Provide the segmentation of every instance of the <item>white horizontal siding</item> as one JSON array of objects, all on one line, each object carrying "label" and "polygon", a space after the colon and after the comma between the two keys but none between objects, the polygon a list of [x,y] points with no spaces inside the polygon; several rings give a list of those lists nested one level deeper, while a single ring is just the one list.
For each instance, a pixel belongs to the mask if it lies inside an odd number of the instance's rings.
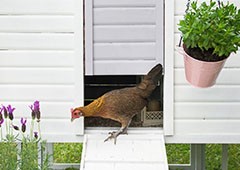
[{"label": "white horizontal siding", "polygon": [[66,84],[70,85],[74,83],[74,69],[72,68],[0,68],[1,82],[1,84]]},{"label": "white horizontal siding", "polygon": [[32,15],[0,15],[0,32],[73,32],[74,24],[74,17],[71,15],[52,15],[36,15],[38,16]]},{"label": "white horizontal siding", "polygon": [[55,67],[73,67],[74,65],[74,51],[68,50],[31,50],[27,49],[25,50],[0,50],[0,67]]},{"label": "white horizontal siding", "polygon": [[[86,2],[86,58],[85,62],[86,64],[86,74],[91,75],[93,74],[98,75],[145,74],[149,69],[143,65],[145,64],[137,65],[144,62],[148,65],[150,61],[152,63],[151,67],[158,63],[163,63],[163,33],[161,32],[163,29],[163,21],[161,17],[163,16],[163,6],[162,1],[148,0],[127,0],[120,1],[112,0],[114,1],[106,0],[90,0]],[[129,61],[130,69],[117,64],[122,62],[126,63]],[[116,62],[113,67],[109,67],[108,63],[114,63],[115,60]],[[135,69],[135,67],[143,67],[140,69]],[[142,72],[135,72],[140,70]]]},{"label": "white horizontal siding", "polygon": [[[112,70],[113,71],[115,75],[132,75],[134,71],[135,75],[142,75],[142,73],[146,73],[145,70],[146,69],[151,70],[149,69],[153,68],[151,67],[157,63],[153,60],[147,60],[143,61],[139,60],[138,61],[124,60],[116,61],[118,60],[109,60],[105,61],[97,60],[99,61],[94,61],[94,71],[101,75],[105,75],[109,70]],[[135,66],[136,64],[137,66],[137,67]]]},{"label": "white horizontal siding", "polygon": [[120,25],[120,24],[124,25],[128,25],[141,24],[139,25],[148,24],[155,24],[156,13],[155,8],[95,8],[94,11],[94,15],[93,17],[95,26],[96,25]]},{"label": "white horizontal siding", "polygon": [[[217,142],[221,143],[223,141],[226,143],[235,141],[235,143],[240,135],[239,127],[240,123],[240,97],[240,79],[238,75],[240,74],[240,68],[239,59],[240,53],[232,54],[227,60],[223,69],[218,77],[216,85],[210,88],[203,89],[192,87],[185,79],[183,56],[178,52],[178,48],[175,47],[174,79],[174,115],[175,137],[172,138],[171,142],[186,142],[185,137],[190,141],[195,143],[200,142],[207,142],[205,143]],[[186,8],[186,3],[182,3],[182,1],[175,0],[174,37],[175,41],[174,44],[178,45],[180,37],[180,33],[177,25],[182,18]],[[240,1],[234,0],[232,1],[240,6]],[[231,134],[231,138],[227,137]]]},{"label": "white horizontal siding", "polygon": [[156,0],[120,0],[122,1],[116,0],[93,0],[94,7],[154,7],[156,2]]},{"label": "white horizontal siding", "polygon": [[[95,43],[94,46],[94,50],[95,56],[93,57],[97,60],[110,60],[113,58],[115,58],[115,60],[142,60],[146,59],[150,60],[154,60],[156,55],[155,46],[156,46],[155,43],[127,43],[129,44],[121,43]],[[124,52],[127,51],[128,51],[128,53]]]},{"label": "white horizontal siding", "polygon": [[221,120],[231,120],[240,119],[240,107],[239,102],[228,102],[222,101],[224,102],[175,102],[175,119],[178,120],[178,119],[182,120],[186,119],[189,120],[200,119],[205,120],[207,119],[212,120],[216,119]]},{"label": "white horizontal siding", "polygon": [[21,49],[26,50],[24,49],[35,50],[41,49],[52,50],[73,50],[74,48],[74,35],[72,34],[66,34],[58,33],[60,34],[50,33],[0,33],[0,50],[11,49]]},{"label": "white horizontal siding", "polygon": [[[58,139],[54,142],[63,141],[60,136],[71,136],[73,140],[76,133],[82,132],[81,120],[78,125],[70,123],[70,109],[76,104],[80,105],[83,99],[82,95],[83,65],[82,46],[83,38],[82,40],[83,7],[82,0],[22,0],[21,2],[16,0],[0,0],[0,92],[1,93],[0,104],[6,105],[11,104],[16,107],[15,118],[25,117],[30,118],[31,111],[28,106],[36,100],[39,100],[43,119],[41,120],[42,128],[42,133],[48,138]],[[78,126],[78,131],[75,130]]]},{"label": "white horizontal siding", "polygon": [[59,102],[65,101],[69,102],[74,100],[74,86],[72,85],[33,85],[29,84],[21,85],[14,85],[16,84],[11,85],[7,84],[9,85],[0,85],[1,97],[0,101],[23,101],[27,100],[28,101],[32,100],[32,101],[36,100],[45,101],[61,101]]},{"label": "white horizontal siding", "polygon": [[57,15],[61,14],[70,15],[74,14],[75,10],[74,5],[75,4],[74,0],[23,0],[19,1],[15,0],[1,0],[0,4],[0,14],[17,14],[15,15],[22,14],[31,14],[35,15],[48,14],[52,15],[53,14]]},{"label": "white horizontal siding", "polygon": [[121,26],[118,25],[114,26],[94,26],[94,42],[98,43],[99,42],[109,42],[113,43],[116,42],[127,42],[125,43],[132,42],[154,42],[155,40],[156,31],[155,30],[155,26],[145,26],[147,25],[141,26],[137,25],[125,26]]}]

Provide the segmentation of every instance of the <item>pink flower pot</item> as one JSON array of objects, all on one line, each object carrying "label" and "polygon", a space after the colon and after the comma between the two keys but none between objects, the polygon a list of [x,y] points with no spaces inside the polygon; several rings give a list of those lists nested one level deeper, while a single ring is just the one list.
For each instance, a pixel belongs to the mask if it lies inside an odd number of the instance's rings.
[{"label": "pink flower pot", "polygon": [[184,58],[185,73],[186,79],[190,84],[196,87],[203,88],[205,88],[213,86],[216,82],[216,80],[223,67],[225,63],[226,59],[216,62],[208,62],[202,61],[195,59],[190,56],[182,49],[181,52],[183,54]]}]

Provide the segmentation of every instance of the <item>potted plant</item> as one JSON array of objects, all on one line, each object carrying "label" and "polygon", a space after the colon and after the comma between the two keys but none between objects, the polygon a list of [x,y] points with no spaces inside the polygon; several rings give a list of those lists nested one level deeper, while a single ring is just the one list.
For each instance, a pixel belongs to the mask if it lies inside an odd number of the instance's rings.
[{"label": "potted plant", "polygon": [[186,78],[189,83],[195,86],[204,88],[205,87],[209,87],[215,84],[216,79],[224,64],[226,60],[232,52],[236,53],[240,45],[240,11],[235,5],[228,2],[226,4],[222,3],[224,2],[218,3],[212,0],[208,3],[204,2],[198,5],[197,1],[191,2],[189,8],[185,14],[184,19],[180,20],[179,25],[179,29],[182,34],[183,48],[185,71]]}]

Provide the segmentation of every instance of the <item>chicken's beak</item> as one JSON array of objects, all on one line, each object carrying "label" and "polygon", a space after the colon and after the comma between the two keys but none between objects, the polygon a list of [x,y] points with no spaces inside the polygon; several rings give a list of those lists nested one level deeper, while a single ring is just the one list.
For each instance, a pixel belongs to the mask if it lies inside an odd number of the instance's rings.
[{"label": "chicken's beak", "polygon": [[74,120],[74,118],[71,118],[71,122],[75,121]]}]

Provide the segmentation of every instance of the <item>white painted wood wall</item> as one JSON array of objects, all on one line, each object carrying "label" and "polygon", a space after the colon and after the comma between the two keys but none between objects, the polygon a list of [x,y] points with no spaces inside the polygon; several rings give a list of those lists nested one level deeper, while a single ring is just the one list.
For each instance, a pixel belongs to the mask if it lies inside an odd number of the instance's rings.
[{"label": "white painted wood wall", "polygon": [[152,67],[158,63],[163,63],[163,34],[163,17],[164,9],[162,0],[94,0],[85,0],[85,21],[86,41],[85,48],[86,51],[85,60],[86,65],[85,69],[87,75],[142,75],[149,71]]},{"label": "white painted wood wall", "polygon": [[[240,76],[239,78],[240,70],[240,53],[234,54],[227,60],[226,64],[219,77],[215,86],[207,89],[201,89],[190,86],[185,79],[183,64],[183,57],[175,50],[174,61],[174,106],[173,110],[174,122],[174,137],[167,138],[167,142],[201,143],[209,143],[213,142],[218,143],[240,143]],[[174,31],[175,40],[174,44],[176,45],[179,43],[180,33],[177,28],[178,28],[177,24],[183,15],[186,7],[187,0],[183,1],[175,0],[175,11],[174,18],[175,22]],[[240,7],[240,1],[236,0],[228,0],[236,4]]]},{"label": "white painted wood wall", "polygon": [[[30,109],[27,107],[36,100],[40,101],[42,116],[41,124],[43,133],[49,141],[70,141],[75,138],[76,126],[80,134],[84,127],[70,123],[70,108],[76,105],[81,105],[83,102],[83,59],[82,50],[83,30],[82,25],[83,21],[82,0],[1,0],[0,3],[0,104],[11,104],[16,107],[15,116],[18,120],[21,116],[30,118]],[[15,120],[16,124],[19,122]]]}]

